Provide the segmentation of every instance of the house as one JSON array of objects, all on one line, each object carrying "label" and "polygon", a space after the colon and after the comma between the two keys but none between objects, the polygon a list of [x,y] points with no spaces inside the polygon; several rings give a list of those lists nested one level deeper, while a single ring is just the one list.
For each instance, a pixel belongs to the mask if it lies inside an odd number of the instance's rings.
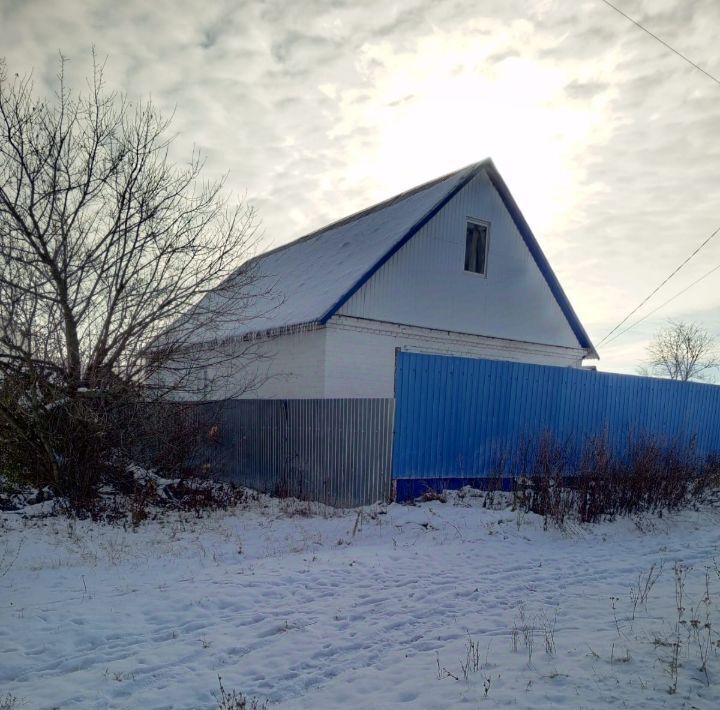
[{"label": "house", "polygon": [[[220,388],[205,387],[204,398],[221,398],[237,390],[244,397],[273,399],[334,398],[381,398],[393,396],[396,352],[407,351],[580,368],[585,358],[597,358],[597,353],[494,163],[487,159],[414,188],[255,258],[252,262],[254,294],[248,294],[241,319],[229,320],[207,337],[227,348],[252,346],[253,356],[241,367],[226,371]],[[241,384],[248,375],[257,385],[250,389]],[[214,382],[213,373],[204,373],[207,382]]]}]

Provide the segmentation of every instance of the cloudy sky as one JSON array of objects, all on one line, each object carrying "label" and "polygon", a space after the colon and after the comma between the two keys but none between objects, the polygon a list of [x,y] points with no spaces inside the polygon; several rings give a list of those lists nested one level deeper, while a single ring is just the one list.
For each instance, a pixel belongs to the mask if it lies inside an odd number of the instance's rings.
[{"label": "cloudy sky", "polygon": [[[720,87],[598,0],[365,0],[246,1],[234,0],[0,0],[0,51],[13,74],[33,71],[38,90],[48,90],[56,74],[58,50],[70,57],[70,81],[80,81],[88,74],[90,46],[109,57],[106,73],[109,86],[136,96],[149,96],[165,111],[175,111],[176,153],[182,159],[197,145],[206,155],[210,174],[229,172],[229,185],[259,208],[266,245],[276,245],[412,186],[491,155],[511,188],[585,326],[596,343],[720,224]],[[711,73],[720,78],[719,0],[614,0],[619,7]],[[600,347],[602,369],[634,372],[646,343],[668,317],[693,320],[720,336],[720,269],[617,340]],[[642,317],[720,263],[720,234],[636,316]]]}]

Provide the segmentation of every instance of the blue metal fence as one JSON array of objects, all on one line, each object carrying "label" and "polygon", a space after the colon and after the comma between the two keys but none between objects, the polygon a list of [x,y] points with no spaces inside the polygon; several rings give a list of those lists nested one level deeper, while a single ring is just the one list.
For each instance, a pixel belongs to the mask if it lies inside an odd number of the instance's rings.
[{"label": "blue metal fence", "polygon": [[509,362],[429,355],[399,352],[397,357],[395,434],[393,450],[393,475],[399,500],[410,498],[426,488],[456,487],[474,479],[491,477],[497,469],[499,458],[549,431],[560,441],[578,445],[592,436],[604,436],[613,450],[620,451],[632,436],[649,436],[668,443],[687,444],[693,439],[698,456],[720,450],[720,386]]}]

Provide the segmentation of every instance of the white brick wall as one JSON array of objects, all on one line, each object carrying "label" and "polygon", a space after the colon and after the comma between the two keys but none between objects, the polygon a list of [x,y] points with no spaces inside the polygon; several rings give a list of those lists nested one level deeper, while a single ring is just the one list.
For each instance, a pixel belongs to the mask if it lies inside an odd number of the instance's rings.
[{"label": "white brick wall", "polygon": [[403,326],[342,316],[332,318],[325,328],[283,335],[269,340],[240,341],[232,347],[246,349],[245,355],[224,365],[218,378],[217,371],[207,374],[215,389],[205,392],[205,399],[229,397],[252,398],[307,398],[394,397],[395,349],[435,354],[517,361],[558,366],[580,367],[584,353],[580,348],[568,348],[521,342],[407,326]]},{"label": "white brick wall", "polygon": [[584,351],[580,348],[568,348],[527,343],[413,327],[408,327],[338,316],[328,323],[326,339],[325,397],[394,397],[395,348],[407,351],[524,362],[569,367],[581,366]]},{"label": "white brick wall", "polygon": [[258,359],[250,358],[246,364],[245,375],[241,372],[237,377],[226,382],[225,386],[231,391],[234,382],[243,383],[241,378],[256,375],[258,386],[240,396],[244,398],[325,398],[325,350],[326,330],[322,328],[316,330],[287,334],[269,340],[256,342]]}]

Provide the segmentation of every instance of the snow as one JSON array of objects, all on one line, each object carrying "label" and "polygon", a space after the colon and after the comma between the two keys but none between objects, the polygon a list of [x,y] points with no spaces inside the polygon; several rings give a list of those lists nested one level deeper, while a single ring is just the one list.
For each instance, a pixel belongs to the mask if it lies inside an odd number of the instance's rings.
[{"label": "snow", "polygon": [[[219,340],[283,327],[315,323],[418,222],[458,185],[482,164],[478,163],[391,199],[375,207],[339,221],[319,231],[260,256],[253,262],[250,279],[232,297],[232,304],[237,303],[240,311],[235,319],[229,314],[213,319],[213,326],[205,325],[196,329],[191,336],[194,342],[212,338]],[[199,306],[202,312],[225,312],[223,307],[219,307],[213,302],[228,297],[214,292]]]},{"label": "snow", "polygon": [[[711,506],[658,516],[547,530],[538,516],[482,507],[482,498],[468,493],[412,506],[391,505],[339,512],[314,504],[260,498],[235,509],[202,518],[172,513],[134,529],[59,518],[24,519],[19,513],[0,513],[0,700],[7,692],[17,698],[17,708],[215,708],[219,674],[224,686],[283,708],[429,708],[474,707],[593,708],[615,706],[633,708],[717,708],[720,660],[715,649],[708,654],[709,688],[702,672],[690,621],[705,612],[717,640],[720,579],[714,558],[720,554],[720,512]],[[670,655],[676,627],[676,562],[687,567],[677,693],[671,696]],[[633,604],[633,596],[653,566],[662,570],[645,603]],[[463,668],[471,641],[479,656],[464,678]],[[702,606],[707,570],[711,604]]]}]

